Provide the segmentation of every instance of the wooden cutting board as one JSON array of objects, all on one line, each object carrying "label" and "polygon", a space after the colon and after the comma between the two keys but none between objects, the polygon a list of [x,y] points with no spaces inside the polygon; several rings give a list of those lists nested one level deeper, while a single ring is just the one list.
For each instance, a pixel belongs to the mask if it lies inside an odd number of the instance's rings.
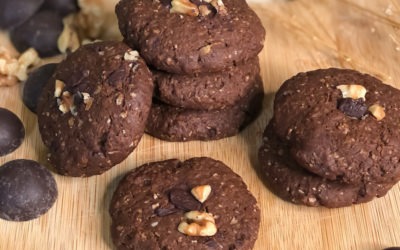
[{"label": "wooden cutting board", "polygon": [[[400,246],[400,185],[396,185],[386,196],[368,203],[340,209],[312,208],[294,205],[283,201],[272,194],[263,184],[256,171],[258,167],[257,150],[260,145],[262,132],[271,116],[272,104],[274,93],[283,81],[298,72],[331,66],[353,68],[377,76],[387,83],[400,88],[400,2],[396,0],[308,0],[278,1],[254,0],[250,3],[262,20],[267,32],[265,47],[260,56],[265,89],[264,109],[262,115],[249,127],[237,136],[213,142],[170,143],[161,141],[145,135],[138,148],[122,163],[100,176],[88,178],[72,178],[55,175],[59,190],[59,197],[53,208],[45,215],[38,219],[29,222],[19,223],[0,220],[0,249],[36,249],[44,250],[81,249],[100,250],[113,248],[109,232],[110,220],[108,208],[112,194],[121,176],[130,170],[146,162],[175,158],[184,159],[196,156],[208,156],[223,161],[242,177],[258,200],[262,211],[262,218],[259,235],[254,249],[380,249],[391,246]],[[22,103],[20,86],[0,87],[0,106],[8,108],[19,115],[26,127],[27,136],[22,146],[11,154],[0,158],[0,165],[13,159],[26,158],[46,163],[46,150],[39,136],[36,117]]]}]

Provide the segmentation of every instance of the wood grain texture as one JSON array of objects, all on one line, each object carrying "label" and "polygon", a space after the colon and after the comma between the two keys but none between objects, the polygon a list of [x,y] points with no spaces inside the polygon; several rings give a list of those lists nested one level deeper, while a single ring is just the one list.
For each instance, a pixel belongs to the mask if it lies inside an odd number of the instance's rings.
[{"label": "wood grain texture", "polygon": [[[271,115],[273,95],[283,81],[298,72],[331,66],[352,68],[377,76],[387,83],[400,88],[400,4],[398,0],[314,0],[274,1],[253,0],[251,5],[260,17],[267,30],[267,38],[264,49],[260,55],[265,91],[264,109],[262,115],[249,127],[238,136],[213,142],[170,143],[161,141],[145,135],[138,148],[122,163],[100,176],[88,178],[71,178],[55,175],[59,190],[59,197],[53,208],[45,215],[38,219],[23,223],[0,221],[0,249],[36,249],[41,250],[54,249],[58,250],[83,249],[113,249],[109,233],[110,219],[108,213],[108,207],[113,192],[122,175],[145,162],[175,158],[184,159],[195,156],[208,156],[223,161],[242,177],[258,200],[262,211],[262,218],[259,236],[254,249],[380,249],[391,246],[400,246],[400,185],[396,185],[385,197],[365,204],[339,209],[311,208],[285,202],[276,197],[263,185],[261,176],[257,174],[258,165],[256,152],[261,142],[261,134]],[[0,88],[0,107],[6,107],[19,115],[27,129],[27,137],[21,147],[12,154],[0,158],[0,165],[13,159],[24,158],[33,159],[45,164],[47,151],[39,137],[36,118],[22,103],[20,86]]]}]

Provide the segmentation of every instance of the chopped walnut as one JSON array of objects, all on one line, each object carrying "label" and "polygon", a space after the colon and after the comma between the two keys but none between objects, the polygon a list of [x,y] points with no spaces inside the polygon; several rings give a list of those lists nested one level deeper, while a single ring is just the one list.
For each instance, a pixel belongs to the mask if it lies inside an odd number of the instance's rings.
[{"label": "chopped walnut", "polygon": [[13,57],[9,54],[5,48],[1,47],[0,50],[0,76],[3,75],[10,78],[16,78],[20,81],[25,81],[28,77],[28,69],[32,66],[39,64],[40,60],[38,53],[35,49],[31,48],[22,53],[18,58]]},{"label": "chopped walnut", "polygon": [[54,98],[55,97],[60,97],[63,90],[65,86],[65,83],[63,81],[59,80],[56,79],[55,84]]},{"label": "chopped walnut", "polygon": [[80,44],[78,33],[73,23],[74,15],[69,15],[63,19],[64,28],[58,39],[57,43],[59,51],[63,53],[70,52],[68,51],[73,52],[79,48]]},{"label": "chopped walnut", "polygon": [[184,221],[181,222],[178,227],[178,231],[184,234],[191,236],[212,236],[216,234],[217,233],[217,229],[214,218],[213,218],[212,214],[205,212],[193,211],[191,211],[184,214]]},{"label": "chopped walnut", "polygon": [[367,92],[366,88],[364,86],[355,84],[352,84],[348,85],[338,85],[336,88],[340,90],[342,93],[342,97],[345,98],[360,99],[361,97],[364,101],[365,100],[365,96]]},{"label": "chopped walnut", "polygon": [[194,197],[199,201],[202,203],[204,203],[208,198],[211,192],[211,186],[209,185],[200,185],[202,186],[197,186],[191,189],[191,192]]},{"label": "chopped walnut", "polygon": [[172,0],[171,4],[172,6],[171,10],[170,8],[170,13],[174,13],[185,14],[191,16],[198,16],[199,14],[199,10],[196,4],[193,3],[188,0]]},{"label": "chopped walnut", "polygon": [[224,16],[228,14],[228,12],[222,0],[212,0],[210,3],[216,10],[218,14],[219,14],[223,16]]},{"label": "chopped walnut", "polygon": [[90,96],[90,94],[83,92],[82,93],[83,97],[83,101],[85,105],[85,109],[86,111],[90,109],[93,103],[94,99],[94,98]]},{"label": "chopped walnut", "polygon": [[385,116],[385,112],[383,107],[378,104],[374,104],[368,108],[369,112],[379,121],[383,119]]},{"label": "chopped walnut", "polygon": [[137,51],[133,50],[129,51],[127,51],[124,55],[124,60],[129,61],[137,61],[139,58],[139,53]]}]

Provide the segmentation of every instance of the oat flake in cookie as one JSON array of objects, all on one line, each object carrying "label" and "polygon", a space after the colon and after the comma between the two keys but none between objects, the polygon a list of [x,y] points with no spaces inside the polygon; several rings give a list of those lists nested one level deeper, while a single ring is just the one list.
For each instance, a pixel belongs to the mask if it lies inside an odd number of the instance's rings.
[{"label": "oat flake in cookie", "polygon": [[50,151],[50,160],[60,174],[72,176],[89,176],[103,173],[126,158],[138,144],[143,133],[145,124],[151,104],[153,85],[150,72],[138,53],[120,42],[101,42],[83,46],[60,63],[52,77],[46,85],[40,98],[37,110],[40,131],[43,141]]},{"label": "oat flake in cookie", "polygon": [[400,118],[400,90],[394,88],[369,75],[350,70],[331,68],[301,73],[286,81],[276,94],[274,106],[274,117],[277,125],[275,131],[280,139],[287,141],[289,144],[291,155],[299,165],[320,176],[332,180],[337,180],[356,185],[363,185],[371,182],[384,183],[393,183],[400,179]]},{"label": "oat flake in cookie", "polygon": [[260,213],[256,200],[248,190],[242,179],[223,163],[212,159],[203,157],[204,158],[193,158],[183,162],[174,159],[146,164],[133,170],[125,176],[119,184],[113,196],[110,207],[110,214],[112,219],[111,234],[114,243],[118,249],[239,249],[252,249],[258,233],[260,218]]},{"label": "oat flake in cookie", "polygon": [[215,72],[220,71],[230,66],[239,64],[257,56],[263,47],[265,35],[265,31],[257,15],[250,9],[245,0],[212,0],[208,1],[170,0],[121,0],[116,8],[120,31],[128,45],[139,50],[146,62],[158,69],[173,73],[184,73],[189,74],[201,72]]},{"label": "oat flake in cookie", "polygon": [[339,181],[331,181],[307,171],[296,163],[289,153],[289,148],[287,143],[277,137],[274,130],[273,122],[266,128],[263,139],[263,144],[259,151],[259,161],[267,182],[267,186],[278,196],[283,199],[295,203],[310,206],[323,206],[331,208],[348,206],[361,203],[367,202],[377,197],[381,197],[385,195],[396,182],[385,183],[366,182],[358,185],[346,184]]}]

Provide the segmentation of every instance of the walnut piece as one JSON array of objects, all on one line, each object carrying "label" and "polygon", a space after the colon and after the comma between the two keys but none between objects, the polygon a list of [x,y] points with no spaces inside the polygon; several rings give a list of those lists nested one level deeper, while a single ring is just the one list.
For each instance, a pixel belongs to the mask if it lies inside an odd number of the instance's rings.
[{"label": "walnut piece", "polygon": [[171,10],[170,8],[170,13],[174,13],[185,14],[191,16],[198,16],[199,14],[199,10],[196,4],[193,3],[188,0],[172,0],[171,4],[172,6]]},{"label": "walnut piece", "polygon": [[200,15],[204,17],[207,16],[213,12],[205,5],[199,5],[198,10],[199,8]]},{"label": "walnut piece", "polygon": [[184,214],[184,221],[181,222],[178,227],[178,231],[189,236],[212,236],[217,233],[217,229],[214,218],[213,218],[212,214],[205,212],[195,211],[191,211]]},{"label": "walnut piece", "polygon": [[340,90],[342,93],[342,97],[345,98],[359,99],[362,98],[365,102],[365,96],[367,92],[366,88],[364,86],[355,84],[351,84],[349,85],[338,85],[336,88]]},{"label": "walnut piece", "polygon": [[90,109],[93,103],[94,99],[95,98],[91,97],[89,93],[83,92],[82,93],[83,98],[83,102],[85,105],[85,109],[86,111]]},{"label": "walnut piece", "polygon": [[65,86],[65,83],[63,81],[59,80],[56,79],[55,84],[54,98],[55,97],[60,97],[63,90]]},{"label": "walnut piece", "polygon": [[228,12],[222,0],[212,0],[210,3],[216,10],[218,14],[219,14],[223,16],[224,16],[228,14]]},{"label": "walnut piece", "polygon": [[199,201],[202,203],[204,203],[208,198],[211,192],[211,186],[209,185],[200,185],[202,186],[197,186],[191,189],[191,192],[194,197]]},{"label": "walnut piece", "polygon": [[69,15],[63,19],[64,28],[58,39],[57,43],[59,51],[63,53],[76,51],[79,47],[80,46],[80,42],[77,30],[75,28],[73,23],[74,21],[74,15]]},{"label": "walnut piece", "polygon": [[28,69],[32,66],[39,64],[40,60],[38,53],[35,49],[31,48],[27,50],[20,55],[18,59],[8,54],[6,48],[0,48],[0,74],[9,77],[16,77],[20,81],[25,81],[28,77]]},{"label": "walnut piece", "polygon": [[127,51],[124,55],[124,60],[128,61],[132,61],[134,62],[138,60],[139,58],[139,53],[136,51],[134,50],[130,50],[132,51]]},{"label": "walnut piece", "polygon": [[70,92],[68,91],[64,91],[61,96],[61,97],[57,99],[57,102],[59,109],[63,114],[67,113],[71,111],[72,114],[74,105],[73,101],[73,98]]},{"label": "walnut piece", "polygon": [[383,107],[378,104],[374,104],[372,105],[368,108],[369,112],[379,121],[382,120],[385,116],[385,112]]}]

